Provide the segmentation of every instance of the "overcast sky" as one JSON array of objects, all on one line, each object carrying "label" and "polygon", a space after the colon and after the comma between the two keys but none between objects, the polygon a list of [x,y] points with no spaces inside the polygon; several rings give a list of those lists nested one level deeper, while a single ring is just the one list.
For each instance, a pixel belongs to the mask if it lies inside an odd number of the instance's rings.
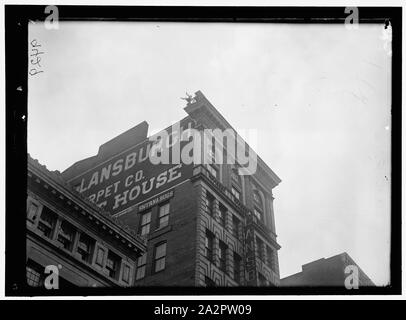
[{"label": "overcast sky", "polygon": [[390,218],[390,150],[391,119],[390,74],[391,59],[384,45],[382,25],[362,25],[356,30],[347,30],[344,25],[196,24],[173,23],[59,22],[59,30],[48,30],[38,23],[30,26],[30,41],[36,39],[44,53],[41,58],[41,73],[29,77],[28,152],[51,170],[62,171],[76,161],[96,154],[100,145],[144,120],[150,124],[150,131],[157,131],[186,116],[182,95],[200,90],[235,128],[258,130],[258,154],[283,181],[274,190],[276,228],[280,245],[279,258],[281,277],[300,272],[302,264],[346,251],[376,284],[386,284],[389,278]]}]

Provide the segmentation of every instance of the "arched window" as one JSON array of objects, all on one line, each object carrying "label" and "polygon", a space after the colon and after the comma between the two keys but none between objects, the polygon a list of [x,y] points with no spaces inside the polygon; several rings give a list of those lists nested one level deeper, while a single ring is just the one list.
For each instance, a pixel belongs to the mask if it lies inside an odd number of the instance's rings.
[{"label": "arched window", "polygon": [[240,175],[238,174],[238,170],[237,168],[233,168],[231,172],[231,191],[234,196],[239,200],[242,201],[242,197],[241,197],[243,189],[242,188],[242,183]]},{"label": "arched window", "polygon": [[262,221],[263,219],[264,207],[262,197],[258,190],[254,190],[253,192],[254,208],[254,214],[256,218]]}]

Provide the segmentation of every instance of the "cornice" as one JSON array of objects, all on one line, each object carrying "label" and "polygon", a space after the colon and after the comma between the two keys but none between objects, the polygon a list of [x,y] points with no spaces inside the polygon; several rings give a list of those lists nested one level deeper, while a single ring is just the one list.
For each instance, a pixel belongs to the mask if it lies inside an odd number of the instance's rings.
[{"label": "cornice", "polygon": [[38,160],[32,158],[28,154],[28,169],[27,176],[36,182],[43,185],[43,187],[59,198],[59,200],[63,201],[75,211],[85,217],[87,217],[90,222],[100,227],[118,240],[121,239],[124,245],[127,241],[127,246],[131,249],[145,251],[146,247],[146,240],[135,233],[136,232],[116,218],[111,217],[110,213],[109,213],[96,205],[82,195],[64,181],[58,172],[51,172],[43,165],[38,162]]}]

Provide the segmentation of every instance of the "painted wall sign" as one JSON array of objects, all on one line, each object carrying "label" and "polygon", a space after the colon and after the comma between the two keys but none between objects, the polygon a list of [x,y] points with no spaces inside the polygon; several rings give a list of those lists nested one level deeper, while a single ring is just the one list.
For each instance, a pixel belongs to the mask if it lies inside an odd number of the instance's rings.
[{"label": "painted wall sign", "polygon": [[[90,200],[114,215],[163,191],[176,185],[192,176],[193,165],[184,163],[176,156],[175,152],[179,153],[188,142],[179,138],[183,131],[193,127],[194,122],[191,118],[187,118],[162,131],[144,142],[118,155],[75,178],[70,183],[76,187],[78,191]],[[170,154],[169,161],[157,163],[162,154]],[[156,139],[157,135],[161,137]]]}]

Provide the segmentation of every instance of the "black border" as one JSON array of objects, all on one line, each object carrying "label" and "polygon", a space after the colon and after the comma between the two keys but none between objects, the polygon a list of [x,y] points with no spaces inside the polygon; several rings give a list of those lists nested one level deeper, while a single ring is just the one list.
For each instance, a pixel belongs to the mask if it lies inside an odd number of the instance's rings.
[{"label": "black border", "polygon": [[[391,227],[391,252],[390,257],[391,285],[385,287],[363,288],[356,290],[349,290],[331,287],[301,288],[240,287],[236,288],[162,287],[106,288],[101,289],[89,288],[50,291],[28,287],[25,283],[25,227],[27,177],[27,80],[28,20],[45,21],[45,5],[5,5],[6,125],[6,263],[5,290],[6,296],[49,296],[72,295],[76,296],[101,295],[240,295],[298,295],[328,295],[401,294],[401,112],[401,95],[402,81],[401,77],[402,55],[401,41],[402,37],[402,7],[359,7],[359,23],[391,23],[393,32],[392,49],[392,142]],[[113,21],[166,21],[189,22],[299,23],[345,23],[345,7],[217,7],[151,6],[72,6],[60,5],[58,8],[60,21],[98,20]]]}]

